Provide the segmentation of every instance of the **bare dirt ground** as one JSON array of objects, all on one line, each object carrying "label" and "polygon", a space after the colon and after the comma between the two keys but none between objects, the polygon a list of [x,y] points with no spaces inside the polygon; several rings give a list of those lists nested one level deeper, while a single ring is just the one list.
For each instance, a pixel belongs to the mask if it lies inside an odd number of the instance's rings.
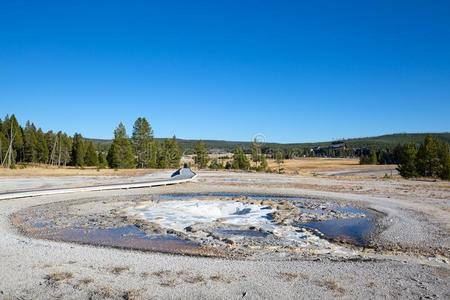
[{"label": "bare dirt ground", "polygon": [[[367,298],[432,298],[448,299],[450,295],[450,182],[415,181],[384,177],[387,167],[350,165],[346,167],[311,168],[315,171],[284,174],[200,171],[196,182],[180,185],[145,189],[82,193],[0,201],[0,299],[102,299],[106,298],[119,299],[295,299],[340,298],[344,299]],[[11,223],[11,215],[37,205],[56,203],[69,203],[83,199],[93,199],[86,208],[93,212],[111,204],[109,200],[118,197],[146,197],[161,193],[200,193],[204,192],[266,193],[276,195],[290,195],[333,200],[373,209],[383,213],[377,233],[373,235],[372,247],[367,249],[355,248],[357,256],[347,259],[326,255],[300,257],[294,260],[278,260],[270,258],[255,260],[214,258],[174,255],[108,248],[36,239],[25,236]],[[0,192],[27,189],[31,187],[56,187],[125,181],[143,180],[139,177],[99,176],[51,177],[47,176],[34,178],[0,177]],[[167,171],[142,176],[163,177],[171,173]]]}]

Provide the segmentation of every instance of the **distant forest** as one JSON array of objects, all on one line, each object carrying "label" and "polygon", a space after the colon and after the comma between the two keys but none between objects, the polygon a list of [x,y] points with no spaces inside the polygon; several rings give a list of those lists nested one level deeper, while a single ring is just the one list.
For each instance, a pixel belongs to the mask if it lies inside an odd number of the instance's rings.
[{"label": "distant forest", "polygon": [[[286,153],[297,151],[299,153],[304,153],[318,147],[325,148],[329,147],[334,143],[340,142],[345,143],[347,148],[361,149],[362,148],[384,149],[393,148],[400,144],[404,144],[411,143],[420,144],[428,134],[440,140],[450,143],[450,132],[443,133],[402,133],[385,135],[373,137],[353,138],[336,141],[309,143],[276,143],[266,142],[261,145],[264,150],[275,149],[280,149]],[[232,152],[237,146],[241,146],[245,152],[250,152],[252,141],[237,141],[215,140],[201,140],[205,145],[207,149],[214,151]],[[177,140],[181,148],[191,154],[193,153],[195,144],[200,140],[178,139]],[[113,140],[103,139],[87,138],[86,140],[94,142],[101,149],[108,149]],[[161,138],[155,138],[155,140],[165,140]]]},{"label": "distant forest", "polygon": [[[75,166],[80,167],[89,166],[117,168],[178,168],[183,154],[193,154],[197,167],[249,169],[251,165],[246,159],[246,155],[251,156],[252,161],[256,163],[258,170],[265,170],[266,158],[274,159],[281,163],[283,159],[291,159],[299,157],[358,157],[361,164],[399,164],[405,144],[418,149],[428,135],[440,145],[448,145],[450,141],[450,133],[416,133],[410,134],[404,133],[362,138],[357,138],[326,142],[285,144],[277,143],[263,143],[256,141],[241,142],[237,141],[207,140],[186,140],[173,137],[169,139],[154,138],[153,130],[146,118],[138,118],[134,124],[131,136],[128,135],[125,127],[121,122],[114,131],[114,139],[110,140],[85,138],[78,132],[71,136],[63,132],[50,130],[46,132],[28,120],[22,127],[14,115],[6,115],[2,121],[0,117],[0,166],[13,168],[18,164],[46,164],[58,166]],[[233,161],[227,166],[219,164],[216,160],[210,162],[209,154],[223,154],[233,152]],[[413,176],[414,172],[409,172],[408,176]]]}]

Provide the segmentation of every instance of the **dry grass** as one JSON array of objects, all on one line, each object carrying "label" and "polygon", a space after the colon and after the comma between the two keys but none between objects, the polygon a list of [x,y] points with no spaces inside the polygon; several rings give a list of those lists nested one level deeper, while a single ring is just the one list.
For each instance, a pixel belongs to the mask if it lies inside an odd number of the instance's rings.
[{"label": "dry grass", "polygon": [[94,282],[94,280],[90,278],[83,278],[79,280],[79,284],[82,285],[87,285],[93,282]]},{"label": "dry grass", "polygon": [[140,176],[151,173],[158,171],[154,169],[120,169],[116,170],[112,169],[107,169],[85,168],[83,169],[71,167],[65,167],[37,166],[29,166],[25,168],[18,166],[16,169],[0,168],[0,176],[15,177],[34,177],[53,176],[57,177],[66,176]]},{"label": "dry grass", "polygon": [[330,279],[326,279],[318,282],[317,282],[319,286],[325,287],[325,288],[334,293],[335,296],[341,296],[345,294],[345,289],[340,286],[335,280]]},{"label": "dry grass", "polygon": [[54,272],[56,273],[52,273],[46,276],[45,275],[45,280],[51,285],[59,284],[60,283],[70,279],[73,278],[73,274],[69,272]]},{"label": "dry grass", "polygon": [[165,280],[161,282],[160,281],[160,286],[165,287],[174,287],[176,286],[175,281],[174,279],[169,279]]},{"label": "dry grass", "polygon": [[126,300],[133,300],[140,299],[141,293],[140,291],[134,290],[129,290],[131,291],[127,291],[123,294],[122,298]]},{"label": "dry grass", "polygon": [[117,275],[122,273],[126,271],[129,271],[129,267],[122,267],[118,266],[120,267],[114,267],[110,269],[110,272]]},{"label": "dry grass", "polygon": [[[385,170],[388,174],[392,168],[392,165],[359,165],[359,159],[347,158],[299,158],[295,159],[285,160],[281,166],[284,173],[291,174],[307,173],[312,174],[319,172],[338,171],[359,171],[363,170],[370,171],[381,171]],[[268,160],[268,165],[271,170],[276,171],[278,170],[278,164],[273,160]]]},{"label": "dry grass", "polygon": [[[324,171],[333,170],[348,169],[354,167],[360,167],[359,161],[358,159],[338,158],[301,158],[295,159],[285,160],[281,167],[288,173],[301,172],[307,172]],[[275,170],[279,169],[277,163],[273,160],[268,159],[269,168]]]},{"label": "dry grass", "polygon": [[161,271],[156,271],[152,273],[152,275],[160,278],[169,276],[171,273],[171,271],[167,270],[159,270]]},{"label": "dry grass", "polygon": [[184,281],[187,283],[195,284],[198,283],[204,283],[205,281],[203,277],[204,276],[198,275],[191,275],[193,276],[188,276],[184,278]]},{"label": "dry grass", "polygon": [[307,275],[300,273],[283,272],[279,272],[278,274],[280,278],[284,279],[285,281],[289,282],[293,281],[298,278],[301,279],[307,279],[308,277]]},{"label": "dry grass", "polygon": [[88,299],[96,300],[99,299],[113,298],[114,295],[115,297],[115,293],[111,286],[104,286],[106,287],[102,287],[97,290],[90,291]]}]

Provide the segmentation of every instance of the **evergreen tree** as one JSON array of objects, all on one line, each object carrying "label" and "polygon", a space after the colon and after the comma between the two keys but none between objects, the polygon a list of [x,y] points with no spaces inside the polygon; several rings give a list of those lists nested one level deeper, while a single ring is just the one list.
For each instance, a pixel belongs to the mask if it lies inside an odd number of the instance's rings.
[{"label": "evergreen tree", "polygon": [[249,160],[240,146],[237,146],[234,151],[232,164],[232,168],[235,169],[247,170],[250,169],[250,162]]},{"label": "evergreen tree", "polygon": [[267,170],[268,166],[268,164],[266,158],[264,154],[261,154],[260,159],[260,170],[265,171]]},{"label": "evergreen tree", "polygon": [[114,139],[108,152],[107,159],[108,163],[111,168],[135,168],[136,164],[132,145],[126,133],[125,127],[121,122],[114,132]]},{"label": "evergreen tree", "polygon": [[377,155],[376,151],[372,149],[370,152],[370,164],[376,165],[378,161],[377,156]]},{"label": "evergreen tree", "polygon": [[159,142],[161,143],[157,143],[157,159],[156,164],[157,168],[168,168],[169,164],[169,157],[168,152],[166,148],[166,143],[164,142]]},{"label": "evergreen tree", "polygon": [[87,142],[86,150],[85,154],[84,161],[87,166],[96,166],[99,164],[98,157],[94,145],[90,140],[89,142]]},{"label": "evergreen tree", "polygon": [[170,154],[169,156],[170,158],[169,162],[169,166],[173,168],[179,168],[180,164],[181,156],[182,156],[181,149],[176,139],[176,136],[174,135],[171,140],[168,141],[168,149]]},{"label": "evergreen tree", "polygon": [[283,157],[284,159],[283,153],[279,148],[275,153],[275,160],[278,166],[278,173],[281,173],[282,171],[281,165],[284,163]]},{"label": "evergreen tree", "polygon": [[[3,133],[7,140],[6,144],[6,148],[5,155],[3,163],[6,162],[6,167],[14,167],[16,162],[17,161],[21,161],[23,156],[23,135],[22,130],[15,117],[14,114],[10,116],[6,115],[2,128]],[[10,150],[10,145],[12,146]]]},{"label": "evergreen tree", "polygon": [[36,138],[37,142],[36,146],[37,156],[37,161],[40,163],[47,163],[48,161],[49,152],[46,138],[41,128],[37,129]]},{"label": "evergreen tree", "polygon": [[99,151],[98,154],[98,159],[97,157],[98,165],[96,165],[100,168],[105,168],[108,164],[106,160],[106,158],[103,152]]},{"label": "evergreen tree", "polygon": [[450,156],[449,147],[448,143],[444,142],[440,142],[438,148],[438,154],[440,162],[440,164],[439,177],[444,180],[450,180]]},{"label": "evergreen tree", "polygon": [[148,164],[148,167],[153,168],[157,168],[158,166],[158,143],[155,141],[151,141],[149,145],[149,150],[150,152]]},{"label": "evergreen tree", "polygon": [[61,165],[65,166],[70,163],[71,157],[72,143],[72,139],[65,133],[63,133],[59,132],[59,138],[60,138],[58,150],[58,163],[59,167]]},{"label": "evergreen tree", "polygon": [[71,163],[73,166],[77,166],[82,167],[85,165],[84,159],[86,150],[85,149],[84,140],[81,134],[75,133],[73,139],[71,155]]},{"label": "evergreen tree", "polygon": [[397,169],[402,177],[409,178],[417,176],[416,165],[416,161],[417,149],[415,145],[416,144],[404,144],[399,150],[398,148],[399,162],[398,167]]},{"label": "evergreen tree", "polygon": [[251,147],[251,155],[252,161],[256,164],[256,168],[258,168],[258,163],[260,162],[261,158],[261,147],[257,144],[256,139],[252,142]]},{"label": "evergreen tree", "polygon": [[438,154],[438,141],[434,139],[431,135],[426,136],[424,141],[419,148],[417,155],[417,159],[416,166],[418,174],[422,176],[429,177],[438,177],[440,172],[440,160]]},{"label": "evergreen tree", "polygon": [[194,159],[195,163],[199,169],[201,169],[206,168],[208,163],[209,159],[208,153],[205,145],[204,142],[200,141],[196,143],[194,147],[195,154]]},{"label": "evergreen tree", "polygon": [[3,159],[5,159],[5,157],[4,157],[6,154],[8,146],[8,141],[3,131],[3,122],[0,117],[0,165],[4,164],[3,163]]},{"label": "evergreen tree", "polygon": [[174,138],[165,140],[161,143],[158,144],[157,153],[157,166],[160,168],[177,168],[180,166],[181,154],[181,150],[179,146],[175,136],[172,137]]},{"label": "evergreen tree", "polygon": [[211,162],[209,166],[209,168],[215,170],[222,169],[224,168],[223,163],[221,163],[217,160],[219,159],[214,158]]},{"label": "evergreen tree", "polygon": [[10,125],[13,129],[14,139],[13,148],[15,151],[15,155],[16,161],[22,161],[23,155],[23,134],[22,129],[19,124],[14,114],[12,114],[10,120]]},{"label": "evergreen tree", "polygon": [[35,163],[38,161],[38,157],[37,146],[38,143],[36,138],[37,132],[35,125],[27,121],[23,132],[24,134],[24,162]]},{"label": "evergreen tree", "polygon": [[58,147],[58,135],[53,132],[51,130],[46,133],[45,134],[45,138],[47,143],[49,156],[47,164],[48,163],[52,165],[57,164],[58,159],[58,155],[57,151]]},{"label": "evergreen tree", "polygon": [[149,123],[146,118],[139,117],[134,124],[132,136],[132,141],[133,145],[137,158],[137,165],[142,168],[147,167],[154,164],[153,159],[156,158],[154,150],[153,141],[153,131]]}]

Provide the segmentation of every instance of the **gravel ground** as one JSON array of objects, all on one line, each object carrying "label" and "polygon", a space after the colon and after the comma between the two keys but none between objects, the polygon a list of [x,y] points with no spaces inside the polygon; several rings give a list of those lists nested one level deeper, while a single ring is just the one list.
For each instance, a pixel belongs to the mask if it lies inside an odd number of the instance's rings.
[{"label": "gravel ground", "polygon": [[[52,298],[75,299],[177,299],[184,298],[207,299],[251,299],[370,298],[437,298],[450,299],[450,267],[449,263],[450,235],[450,185],[446,182],[426,182],[369,178],[339,178],[269,174],[213,172],[200,172],[197,182],[174,186],[160,187],[143,190],[128,190],[47,196],[32,198],[0,201],[0,299],[47,299]],[[137,195],[145,191],[149,193],[194,192],[255,192],[285,195],[301,195],[347,202],[376,209],[386,214],[382,222],[379,235],[374,238],[375,249],[361,250],[358,259],[339,259],[327,255],[288,261],[265,259],[254,261],[195,257],[123,250],[33,239],[21,235],[10,221],[10,214],[35,205],[93,197]],[[60,187],[76,183],[82,185],[86,181],[64,177],[60,178],[1,179],[1,191],[30,189],[35,186]],[[123,179],[95,178],[95,183],[112,183]]]}]

